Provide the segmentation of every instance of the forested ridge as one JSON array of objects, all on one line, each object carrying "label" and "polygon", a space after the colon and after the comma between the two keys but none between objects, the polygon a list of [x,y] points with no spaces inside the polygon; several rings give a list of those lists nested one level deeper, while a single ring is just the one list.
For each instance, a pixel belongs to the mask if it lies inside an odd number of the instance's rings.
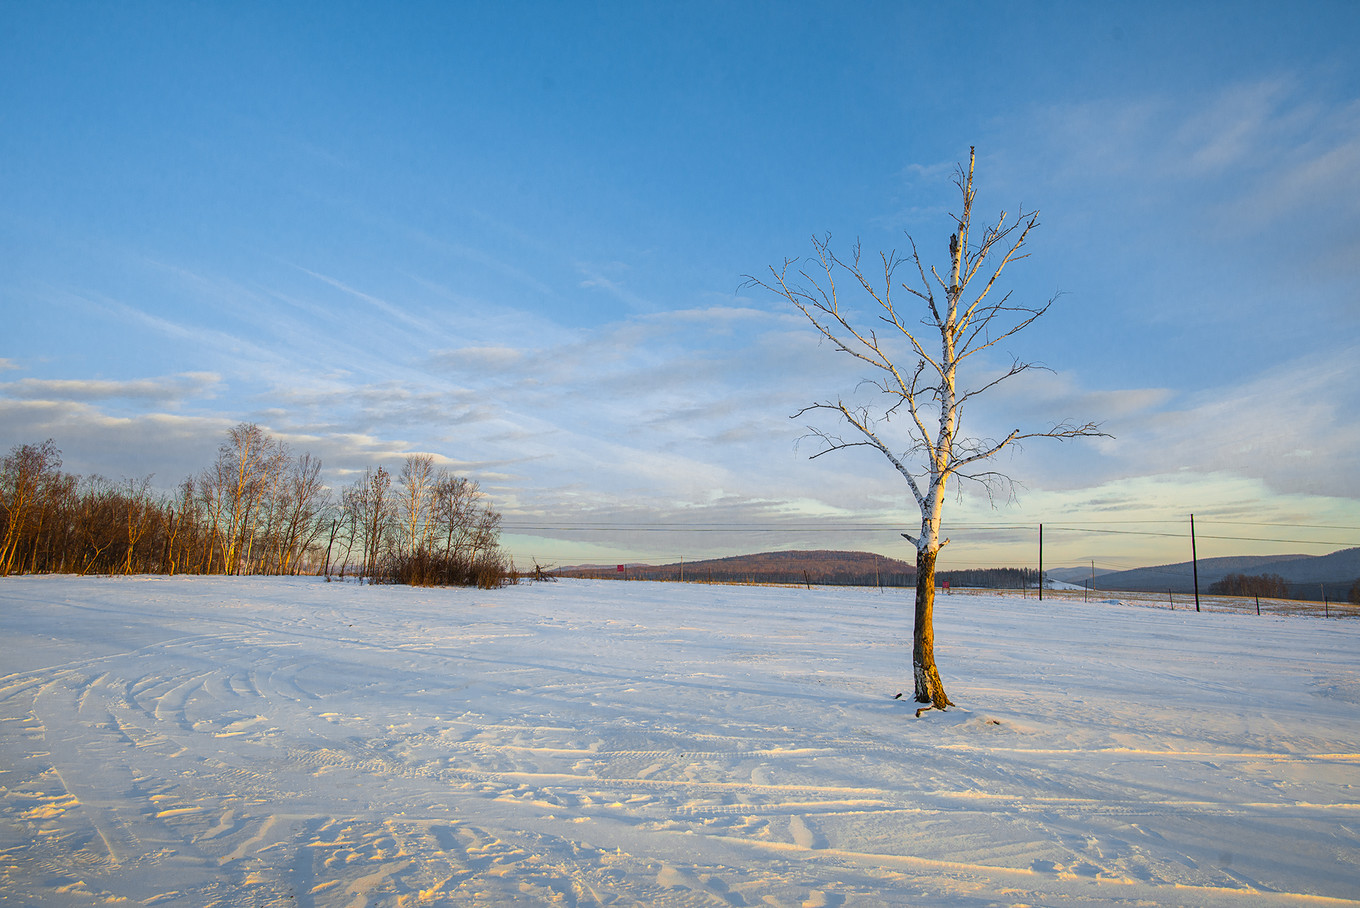
[{"label": "forested ridge", "polygon": [[[630,564],[621,572],[616,567],[584,566],[564,567],[555,572],[559,576],[698,582],[795,584],[860,586],[914,587],[916,580],[915,565],[906,561],[869,552],[824,550],[786,550],[658,565]],[[999,589],[1018,589],[1034,587],[1037,582],[1037,571],[1020,568],[984,568],[937,572],[936,579],[954,586]]]}]

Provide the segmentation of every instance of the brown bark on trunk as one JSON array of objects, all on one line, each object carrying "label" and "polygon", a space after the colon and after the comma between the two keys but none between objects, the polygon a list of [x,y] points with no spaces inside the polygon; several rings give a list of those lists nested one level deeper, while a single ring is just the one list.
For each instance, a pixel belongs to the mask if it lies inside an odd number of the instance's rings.
[{"label": "brown bark on trunk", "polygon": [[935,661],[934,652],[933,617],[933,605],[935,586],[935,565],[938,551],[918,551],[917,566],[913,660],[916,702],[931,703],[935,708],[942,709],[954,705],[945,692]]}]

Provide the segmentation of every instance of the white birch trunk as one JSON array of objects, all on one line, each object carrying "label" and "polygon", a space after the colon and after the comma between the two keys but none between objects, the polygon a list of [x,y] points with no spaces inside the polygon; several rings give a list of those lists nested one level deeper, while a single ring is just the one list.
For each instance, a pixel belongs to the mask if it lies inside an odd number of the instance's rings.
[{"label": "white birch trunk", "polygon": [[[946,485],[956,476],[981,483],[990,492],[994,484],[1009,484],[1005,476],[973,467],[1020,439],[1042,437],[1062,439],[1104,435],[1095,423],[1060,422],[1046,431],[1022,432],[1018,428],[999,441],[959,436],[959,408],[965,401],[1032,367],[1018,360],[1000,376],[960,391],[955,380],[961,363],[1024,330],[1047,311],[1053,300],[1036,307],[1009,302],[1009,294],[993,295],[992,289],[1009,263],[1020,258],[1029,232],[1038,225],[1037,212],[1021,213],[1011,222],[1003,210],[995,226],[982,225],[978,239],[970,239],[975,157],[971,148],[966,171],[962,167],[955,182],[963,196],[955,234],[949,238],[949,271],[946,277],[924,263],[913,239],[911,256],[880,254],[884,279],[880,288],[862,267],[858,243],[851,259],[840,259],[830,248],[829,239],[813,238],[816,262],[826,279],[790,270],[797,260],[786,260],[783,269],[770,268],[772,283],[751,276],[748,282],[788,298],[835,348],[877,371],[878,379],[870,383],[896,401],[872,416],[870,406],[849,406],[842,400],[813,404],[794,415],[822,409],[837,412],[858,434],[852,439],[809,426],[811,433],[826,442],[822,453],[863,445],[879,450],[906,481],[920,510],[919,535],[904,534],[917,549],[918,575],[913,660],[917,699],[942,708],[951,704],[941,685],[933,654],[934,571],[939,550],[949,542],[940,531]],[[875,331],[855,327],[839,299],[836,276],[841,269],[853,276],[851,286],[864,291],[880,307],[879,318],[896,329],[892,334],[916,362],[916,370],[899,369],[900,358]],[[892,299],[893,292],[900,289],[913,296],[929,313],[924,323],[941,335],[938,358]],[[921,451],[925,457],[916,474],[878,433],[878,426],[896,418],[906,421],[911,453]],[[894,274],[899,265],[912,262],[921,282],[916,286],[898,281]],[[920,411],[929,400],[939,405],[938,423]]]}]

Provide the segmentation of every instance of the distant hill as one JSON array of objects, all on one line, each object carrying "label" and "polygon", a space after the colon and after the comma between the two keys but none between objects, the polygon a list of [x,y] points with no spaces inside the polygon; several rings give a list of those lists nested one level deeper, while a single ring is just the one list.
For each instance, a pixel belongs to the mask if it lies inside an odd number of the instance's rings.
[{"label": "distant hill", "polygon": [[[1206,593],[1213,583],[1232,573],[1252,575],[1278,574],[1288,583],[1292,597],[1318,599],[1324,587],[1330,599],[1344,599],[1354,581],[1360,577],[1360,547],[1336,551],[1323,557],[1300,554],[1209,558],[1198,560],[1199,590]],[[1187,562],[1115,572],[1097,576],[1096,587],[1104,590],[1193,592],[1194,586],[1194,566]]]},{"label": "distant hill", "polygon": [[[820,550],[796,551],[762,553],[663,565],[627,565],[625,573],[629,579],[668,580],[704,581],[746,583],[810,583],[825,585],[859,585],[912,586],[915,582],[914,564],[872,553]],[[583,577],[620,576],[616,566],[603,569],[592,566],[576,566],[557,570],[559,576]]]},{"label": "distant hill", "polygon": [[[1088,585],[1092,575],[1092,569],[1088,566],[1080,566],[1051,569],[1046,570],[1045,574],[1050,581],[1056,581],[1074,584],[1080,586],[1084,584]],[[1097,578],[1107,574],[1114,573],[1109,569],[1096,568],[1095,573]]]},{"label": "distant hill", "polygon": [[[915,563],[871,553],[821,550],[789,550],[663,565],[628,564],[622,573],[614,566],[579,565],[555,570],[557,576],[622,579],[706,581],[732,583],[769,583],[901,587],[914,587],[916,580]],[[1015,589],[1036,587],[1036,574],[1033,569],[989,568],[938,572],[936,578],[939,585],[947,582],[956,587]]]}]

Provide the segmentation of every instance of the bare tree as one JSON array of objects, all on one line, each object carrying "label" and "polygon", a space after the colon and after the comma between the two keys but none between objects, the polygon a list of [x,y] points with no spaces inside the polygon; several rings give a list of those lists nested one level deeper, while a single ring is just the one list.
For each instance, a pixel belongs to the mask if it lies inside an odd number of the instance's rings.
[{"label": "bare tree", "polygon": [[[916,546],[917,564],[913,661],[915,700],[943,709],[952,704],[945,691],[934,658],[933,609],[937,553],[949,540],[940,536],[946,485],[954,477],[978,482],[991,494],[1012,489],[1009,477],[984,467],[987,461],[1008,446],[1029,438],[1068,438],[1105,435],[1095,423],[1062,422],[1040,431],[1014,430],[999,440],[962,435],[960,418],[966,402],[1037,365],[1016,360],[998,374],[984,372],[974,360],[974,384],[959,385],[960,366],[1031,325],[1049,309],[1054,299],[1034,307],[1012,302],[1009,294],[992,293],[1005,266],[1026,256],[1021,251],[1037,222],[1037,212],[1021,212],[1011,221],[1003,210],[996,223],[973,235],[974,153],[971,148],[966,171],[961,165],[954,180],[962,195],[962,212],[953,216],[957,230],[949,237],[949,267],[945,277],[924,263],[912,237],[910,256],[882,252],[871,269],[863,265],[857,243],[848,262],[831,251],[829,238],[814,238],[815,269],[799,268],[797,259],[786,260],[781,270],[771,267],[769,281],[749,276],[747,286],[760,286],[789,300],[836,349],[873,368],[875,377],[867,380],[886,401],[877,407],[847,404],[843,399],[812,404],[794,417],[827,409],[852,430],[848,436],[810,426],[823,448],[814,456],[861,445],[878,450],[907,482],[921,514],[918,534],[901,534]],[[874,328],[856,327],[838,297],[837,278],[844,274],[871,299],[878,318],[891,329],[882,339]],[[909,302],[926,310],[920,320],[906,317],[892,296],[895,285],[912,296]],[[904,425],[908,444],[903,451],[885,441],[886,429]],[[904,264],[913,272],[911,282],[898,284],[896,273]],[[896,365],[915,360],[910,370]],[[874,282],[880,266],[883,281]]]},{"label": "bare tree", "polygon": [[471,530],[471,550],[469,561],[475,564],[497,547],[502,517],[489,507],[483,507],[477,515],[476,521]]},{"label": "bare tree", "polygon": [[345,545],[345,554],[338,559],[339,569],[339,577],[343,579],[347,570],[351,567],[350,561],[354,546],[360,541],[361,531],[359,492],[357,483],[353,486],[347,487],[341,490],[338,510],[333,531],[338,533]]},{"label": "bare tree", "polygon": [[278,566],[279,573],[296,574],[300,568],[303,556],[314,545],[326,526],[325,516],[330,502],[330,493],[321,478],[321,461],[305,453],[298,457],[287,477],[287,486],[283,497],[284,519],[280,559]]},{"label": "bare tree", "polygon": [[219,451],[219,455],[212,465],[204,470],[198,479],[195,488],[199,505],[205,521],[207,533],[207,544],[204,551],[204,559],[197,569],[199,573],[209,574],[213,573],[214,558],[216,551],[221,550],[222,574],[227,572],[226,552],[227,548],[226,516],[232,470],[228,459]]},{"label": "bare tree", "polygon": [[196,499],[196,492],[193,477],[187,477],[178,487],[177,496],[168,509],[169,513],[164,568],[165,572],[173,576],[178,568],[183,569],[190,565],[189,554],[194,539],[204,536],[199,520],[199,511]]},{"label": "bare tree", "polygon": [[233,574],[251,571],[250,559],[256,538],[257,523],[268,509],[268,494],[276,483],[275,479],[288,458],[286,450],[256,424],[242,423],[229,430],[227,440],[220,446],[216,463],[205,472],[200,482],[207,509],[221,538],[224,572]]},{"label": "bare tree", "polygon": [[432,527],[431,514],[436,484],[440,478],[435,472],[433,456],[429,454],[409,454],[404,462],[399,477],[399,489],[396,503],[399,520],[399,533],[398,550],[405,555],[412,555],[427,548],[428,539]]},{"label": "bare tree", "polygon": [[22,571],[22,557],[18,556],[25,542],[31,541],[36,546],[44,513],[47,486],[57,480],[62,462],[60,452],[51,438],[42,444],[16,446],[0,463],[0,528],[4,529],[0,542],[0,576],[6,576],[18,566]]},{"label": "bare tree", "polygon": [[436,534],[443,537],[441,553],[447,557],[459,559],[469,559],[472,546],[472,530],[475,524],[482,497],[478,483],[465,477],[455,477],[442,470],[434,486],[434,501],[431,521]]},{"label": "bare tree", "polygon": [[120,490],[120,496],[123,500],[123,524],[126,529],[126,549],[124,556],[122,571],[125,576],[134,572],[134,555],[137,546],[150,528],[154,506],[149,496],[151,477],[147,477],[136,484],[131,479],[125,480],[126,491]]},{"label": "bare tree", "polygon": [[79,511],[76,516],[76,523],[80,531],[82,549],[78,574],[85,575],[92,571],[111,567],[112,559],[105,560],[105,554],[121,540],[123,529],[117,507],[118,489],[106,479],[98,475],[92,475],[85,478],[78,502]]},{"label": "bare tree", "polygon": [[382,466],[371,469],[344,490],[343,501],[356,542],[360,545],[363,558],[362,575],[371,578],[375,578],[396,515],[390,496],[391,476]]}]

